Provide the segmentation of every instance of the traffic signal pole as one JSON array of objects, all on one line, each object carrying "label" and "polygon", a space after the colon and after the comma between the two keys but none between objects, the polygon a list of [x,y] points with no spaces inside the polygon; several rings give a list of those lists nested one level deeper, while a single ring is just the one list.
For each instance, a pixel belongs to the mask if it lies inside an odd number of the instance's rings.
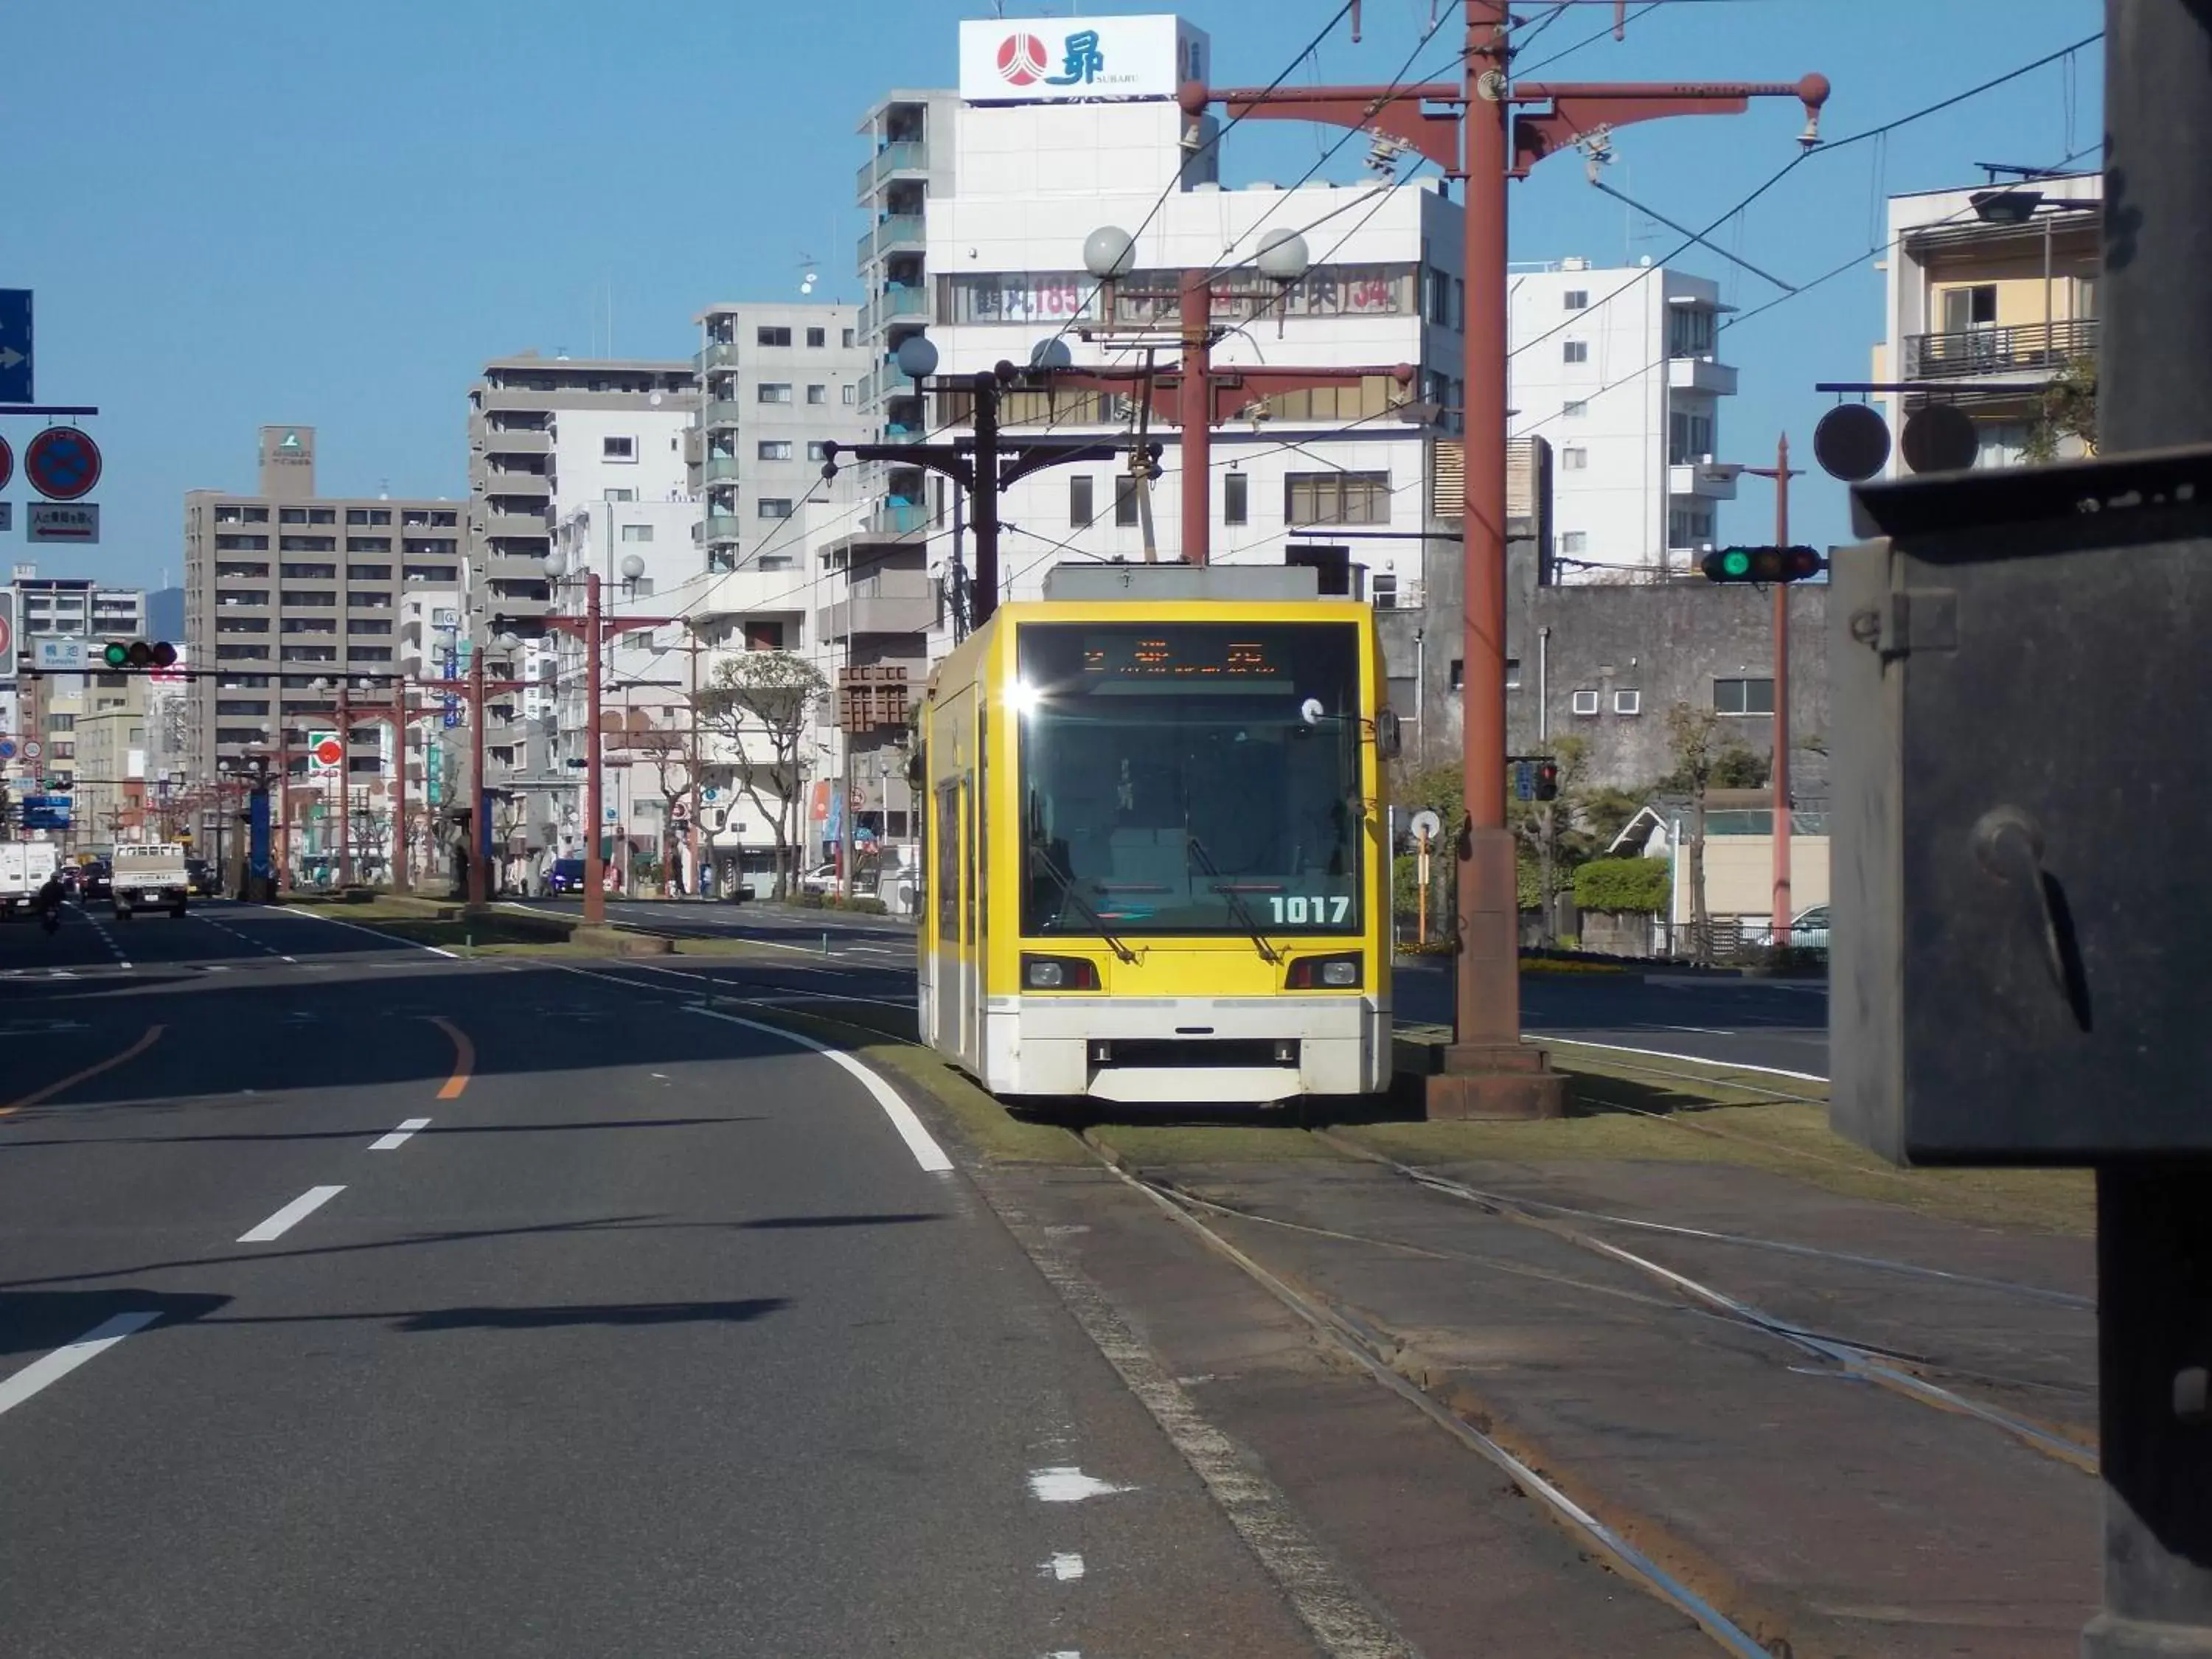
[{"label": "traffic signal pole", "polygon": [[1508,0],[1465,0],[1464,82],[1404,86],[1277,87],[1218,91],[1188,84],[1179,100],[1192,118],[1218,101],[1236,118],[1303,119],[1391,136],[1464,183],[1465,467],[1463,702],[1464,827],[1461,837],[1454,1042],[1446,1053],[1446,1075],[1429,1080],[1431,1116],[1554,1115],[1564,1109],[1564,1088],[1541,1050],[1522,1045],[1518,993],[1518,885],[1515,844],[1505,821],[1505,619],[1508,361],[1508,185],[1548,155],[1574,149],[1587,135],[1668,115],[1741,113],[1753,96],[1796,97],[1808,114],[1802,143],[1817,143],[1817,115],[1831,88],[1825,77],[1812,74],[1794,83],[1512,83]]},{"label": "traffic signal pole", "polygon": [[[2103,1610],[2084,1630],[2084,1659],[2203,1659],[2212,1655],[2212,1173],[2203,1163],[2168,1157],[2103,1164],[2097,1170],[2100,1462],[2105,1489]],[[2106,139],[2099,410],[2100,455],[2212,443],[2212,318],[2201,296],[2206,232],[2212,210],[2212,17],[2197,0],[2106,0],[2105,111]],[[2170,1045],[2201,1042],[2197,1033],[2176,1029],[2160,1034]],[[2146,616],[2136,625],[2155,630],[2172,623]],[[2115,705],[2134,687],[2106,690]],[[2175,946],[2172,972],[2188,973]]]},{"label": "traffic signal pole", "polygon": [[[1794,913],[1791,872],[1790,678],[1790,597],[1792,583],[1786,580],[1772,583],[1774,713],[1772,718],[1772,753],[1770,783],[1773,799],[1772,876],[1770,942],[1778,946],[1789,943]],[[1774,467],[1743,469],[1747,473],[1771,479],[1776,484],[1775,548],[1790,549],[1790,479],[1802,473],[1790,469],[1787,433],[1779,435]]]}]

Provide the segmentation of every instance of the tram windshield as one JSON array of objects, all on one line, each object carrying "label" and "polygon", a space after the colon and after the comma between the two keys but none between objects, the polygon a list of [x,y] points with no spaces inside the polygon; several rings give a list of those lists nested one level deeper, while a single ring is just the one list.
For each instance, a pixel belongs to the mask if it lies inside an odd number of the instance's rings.
[{"label": "tram windshield", "polygon": [[1024,814],[1024,934],[1115,936],[1358,932],[1363,924],[1359,879],[1363,823],[1358,636],[1354,623],[1027,623],[1018,635],[1018,685],[1009,700],[1019,714],[1019,765]]}]

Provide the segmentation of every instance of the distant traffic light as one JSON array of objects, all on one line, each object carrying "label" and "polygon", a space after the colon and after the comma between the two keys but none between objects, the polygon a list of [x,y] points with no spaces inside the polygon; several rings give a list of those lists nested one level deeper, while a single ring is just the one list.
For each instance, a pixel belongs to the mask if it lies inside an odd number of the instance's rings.
[{"label": "distant traffic light", "polygon": [[119,641],[110,642],[104,647],[103,659],[106,666],[112,670],[168,668],[173,666],[179,658],[175,645],[167,641],[149,641],[139,640],[125,643]]},{"label": "distant traffic light", "polygon": [[1559,768],[1554,761],[1541,761],[1535,767],[1534,798],[1540,802],[1554,800],[1559,793]]},{"label": "distant traffic light", "polygon": [[1717,583],[1753,583],[1764,585],[1803,581],[1821,574],[1826,564],[1818,550],[1806,545],[1788,546],[1731,547],[1706,554],[1701,561],[1701,569],[1708,580]]}]

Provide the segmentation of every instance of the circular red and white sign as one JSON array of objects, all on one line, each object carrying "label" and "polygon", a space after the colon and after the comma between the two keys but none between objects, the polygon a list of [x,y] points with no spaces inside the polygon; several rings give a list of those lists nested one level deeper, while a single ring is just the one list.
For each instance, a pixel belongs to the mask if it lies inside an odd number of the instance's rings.
[{"label": "circular red and white sign", "polygon": [[335,768],[340,765],[344,758],[343,744],[337,737],[325,737],[315,744],[313,752],[315,763],[325,768]]},{"label": "circular red and white sign", "polygon": [[0,488],[4,488],[12,477],[14,468],[14,457],[12,449],[4,438],[0,438]]},{"label": "circular red and white sign", "polygon": [[42,756],[43,750],[41,743],[35,739],[25,740],[21,746],[21,754],[25,759],[36,761]]},{"label": "circular red and white sign", "polygon": [[1000,46],[995,55],[995,64],[1000,76],[1014,88],[1027,88],[1042,79],[1048,62],[1044,46],[1037,37],[1023,32],[1009,35]]}]

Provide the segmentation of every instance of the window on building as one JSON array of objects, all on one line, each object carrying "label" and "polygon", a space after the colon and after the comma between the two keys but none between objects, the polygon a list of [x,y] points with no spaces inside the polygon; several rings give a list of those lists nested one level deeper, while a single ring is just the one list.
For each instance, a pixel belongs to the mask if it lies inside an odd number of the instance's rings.
[{"label": "window on building", "polygon": [[347,553],[389,553],[391,550],[391,538],[387,536],[349,537],[345,544]]},{"label": "window on building", "polygon": [[428,523],[433,527],[458,527],[458,511],[449,510],[432,510],[428,514]]},{"label": "window on building", "polygon": [[602,459],[611,462],[630,463],[637,459],[635,437],[610,435],[602,438]]},{"label": "window on building", "polygon": [[1437,325],[1449,326],[1450,320],[1450,278],[1448,273],[1431,268],[1425,272],[1425,313],[1428,321]]},{"label": "window on building", "polygon": [[827,386],[821,384],[808,384],[805,392],[805,402],[810,405],[823,405],[827,404]]},{"label": "window on building", "polygon": [[1285,478],[1285,521],[1292,526],[1340,524],[1384,524],[1389,522],[1390,491],[1388,472],[1330,471],[1287,474]]},{"label": "window on building", "polygon": [[1586,400],[1568,400],[1562,404],[1562,415],[1564,418],[1573,419],[1582,418],[1587,415],[1588,404]]},{"label": "window on building", "polygon": [[1579,447],[1568,447],[1559,452],[1560,468],[1564,471],[1583,471],[1588,468],[1589,452],[1586,448]]},{"label": "window on building", "polygon": [[708,548],[705,568],[709,574],[725,574],[737,569],[737,550],[734,545],[725,544]]},{"label": "window on building", "polygon": [[1464,681],[1464,662],[1462,659],[1454,659],[1449,661],[1448,672],[1448,689],[1455,693],[1462,692]]},{"label": "window on building", "polygon": [[307,510],[303,507],[283,507],[279,510],[279,524],[304,526],[308,522]]},{"label": "window on building", "polygon": [[349,617],[347,625],[347,632],[349,635],[374,636],[389,636],[393,631],[392,623],[387,619]]},{"label": "window on building", "polygon": [[842,388],[843,403],[847,405],[856,405],[858,402],[858,387],[856,384],[846,384]]},{"label": "window on building", "polygon": [[788,570],[795,568],[795,562],[792,555],[763,553],[757,558],[757,568],[763,572],[774,572]]},{"label": "window on building", "polygon": [[1227,526],[1243,526],[1249,522],[1249,476],[1240,471],[1231,471],[1224,477],[1224,523]]},{"label": "window on building", "polygon": [[1595,717],[1601,713],[1601,694],[1597,690],[1585,688],[1574,690],[1571,694],[1570,706],[1571,714],[1578,717]]},{"label": "window on building", "polygon": [[373,647],[356,645],[349,647],[349,659],[354,662],[391,663],[394,659],[392,647]]},{"label": "window on building", "polygon": [[1588,535],[1586,532],[1577,531],[1563,532],[1559,537],[1559,551],[1565,554],[1579,555],[1588,551]]},{"label": "window on building", "polygon": [[50,732],[74,731],[76,715],[68,714],[49,714],[46,718],[46,730]]},{"label": "window on building", "polygon": [[[606,489],[603,492],[603,500],[608,502],[632,502],[637,499],[635,488],[614,487]],[[409,550],[413,550],[413,542],[409,543]]]},{"label": "window on building", "polygon": [[1137,481],[1125,473],[1115,477],[1115,521],[1117,526],[1136,526],[1139,522],[1139,507]]},{"label": "window on building", "polygon": [[307,515],[307,522],[311,525],[336,525],[336,509],[326,507],[310,507]]},{"label": "window on building", "polygon": [[1680,507],[1669,509],[1669,546],[1675,548],[1692,548],[1711,542],[1714,533],[1714,514],[1710,507]]},{"label": "window on building", "polygon": [[347,595],[348,607],[354,610],[391,610],[394,601],[388,592],[349,592]]},{"label": "window on building", "polygon": [[325,535],[288,535],[279,537],[280,550],[285,551],[312,552],[335,552],[337,546],[336,538]]},{"label": "window on building", "polygon": [[[266,660],[269,653],[267,646],[217,645],[216,655],[218,660]],[[219,628],[218,632],[230,631]]]},{"label": "window on building", "polygon": [[757,401],[763,404],[790,404],[793,401],[793,388],[791,384],[763,382],[757,388]]},{"label": "window on building", "polygon": [[1082,528],[1091,525],[1095,516],[1094,493],[1094,479],[1089,475],[1072,475],[1069,479],[1069,523],[1072,528]]},{"label": "window on building", "polygon": [[388,564],[349,564],[347,568],[348,580],[357,581],[387,581],[391,580],[392,568]]},{"label": "window on building", "polygon": [[1711,415],[1676,410],[1669,414],[1669,464],[1679,465],[1694,465],[1711,458],[1714,448],[1714,421]]},{"label": "window on building", "polygon": [[805,459],[810,462],[821,462],[828,460],[826,441],[808,441],[805,448]]},{"label": "window on building", "polygon": [[1640,690],[1632,689],[1615,690],[1613,698],[1613,711],[1616,715],[1632,716],[1640,714],[1641,709]]},{"label": "window on building", "polygon": [[763,440],[757,442],[757,459],[763,461],[787,461],[793,459],[793,448],[792,441],[787,440]]},{"label": "window on building", "polygon": [[1771,715],[1774,711],[1774,682],[1771,678],[1717,678],[1713,683],[1713,709],[1717,714],[1735,716]]},{"label": "window on building", "polygon": [[265,550],[270,544],[267,534],[227,533],[216,536],[216,545],[218,551],[241,550]]},{"label": "window on building", "polygon": [[793,515],[793,507],[791,499],[762,497],[757,501],[757,515],[763,519],[786,519]]},{"label": "window on building", "polygon": [[1518,690],[1522,684],[1521,662],[1519,659],[1509,657],[1504,661],[1504,685],[1509,690]]},{"label": "window on building", "polygon": [[313,562],[285,562],[280,567],[281,574],[287,579],[326,580],[335,578],[337,568],[335,564]]},{"label": "window on building", "polygon": [[846,328],[842,331],[841,343],[843,349],[850,349],[854,347],[856,341],[855,331],[852,328]]},{"label": "window on building", "polygon": [[1705,306],[1674,307],[1669,322],[1669,354],[1679,358],[1711,354],[1715,348],[1716,313]]},{"label": "window on building", "polygon": [[1992,283],[1955,287],[1942,290],[1940,299],[1943,332],[1962,332],[1976,328],[1994,326],[1997,317],[1997,285]]},{"label": "window on building", "polygon": [[404,537],[403,541],[404,552],[410,555],[437,555],[452,556],[456,550],[455,538],[450,538],[422,537]]},{"label": "window on building", "polygon": [[654,539],[654,526],[649,524],[627,524],[621,526],[620,541],[628,544],[652,543]]},{"label": "window on building", "polygon": [[781,620],[747,618],[743,623],[744,648],[748,651],[780,651],[785,648],[785,624]]},{"label": "window on building", "polygon": [[762,325],[757,328],[757,344],[763,347],[790,347],[793,343],[793,335],[790,327]]},{"label": "window on building", "polygon": [[1587,308],[1589,302],[1589,295],[1587,289],[1570,289],[1564,293],[1564,309],[1570,311],[1577,311]]},{"label": "window on building", "polygon": [[809,327],[805,333],[805,343],[810,349],[820,349],[826,346],[826,329],[822,327]]},{"label": "window on building", "polygon": [[1562,361],[1568,364],[1585,364],[1589,360],[1589,343],[1583,341],[1570,340],[1562,343]]},{"label": "window on building", "polygon": [[650,629],[626,631],[621,637],[621,644],[624,648],[635,650],[644,650],[651,648],[653,642],[653,635]]}]

